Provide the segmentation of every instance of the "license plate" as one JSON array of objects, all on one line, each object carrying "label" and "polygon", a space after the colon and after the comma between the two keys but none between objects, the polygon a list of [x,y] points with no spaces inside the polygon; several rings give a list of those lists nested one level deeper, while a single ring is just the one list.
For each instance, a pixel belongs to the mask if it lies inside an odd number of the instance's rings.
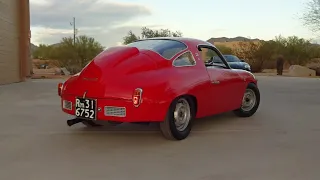
[{"label": "license plate", "polygon": [[89,119],[92,120],[96,119],[96,100],[92,99],[78,98],[76,98],[75,107],[75,116],[79,118]]}]

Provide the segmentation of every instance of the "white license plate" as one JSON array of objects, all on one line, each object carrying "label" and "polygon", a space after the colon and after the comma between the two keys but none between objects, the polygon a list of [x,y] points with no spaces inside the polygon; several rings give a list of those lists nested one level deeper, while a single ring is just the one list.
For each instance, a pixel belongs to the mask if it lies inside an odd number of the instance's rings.
[{"label": "white license plate", "polygon": [[75,116],[79,118],[94,120],[96,119],[96,115],[97,109],[96,100],[92,99],[80,98],[76,98],[75,107]]}]

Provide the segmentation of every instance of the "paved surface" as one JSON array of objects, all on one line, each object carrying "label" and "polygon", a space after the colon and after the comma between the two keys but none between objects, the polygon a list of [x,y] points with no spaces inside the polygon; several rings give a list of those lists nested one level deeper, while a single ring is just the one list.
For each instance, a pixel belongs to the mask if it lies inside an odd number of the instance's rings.
[{"label": "paved surface", "polygon": [[163,139],[156,126],[124,125],[117,127],[107,127],[100,129],[92,129],[84,128],[81,124],[71,127],[67,127],[66,120],[69,116],[62,113],[59,108],[59,100],[56,95],[56,80],[37,80],[25,83],[0,86],[0,153],[0,180],[7,180],[128,180],[162,180],[166,179],[203,180],[320,180],[320,119],[318,114],[320,110],[320,80],[316,79],[269,77],[258,77],[262,96],[261,107],[254,116],[247,119],[240,119],[229,113],[199,120],[196,124],[189,138],[180,142],[174,142]]}]

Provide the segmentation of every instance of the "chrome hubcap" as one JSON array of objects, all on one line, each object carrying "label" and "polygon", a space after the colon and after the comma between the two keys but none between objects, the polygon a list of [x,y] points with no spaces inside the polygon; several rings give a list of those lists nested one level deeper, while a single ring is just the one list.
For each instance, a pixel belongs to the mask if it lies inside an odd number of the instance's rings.
[{"label": "chrome hubcap", "polygon": [[256,103],[256,96],[254,91],[250,89],[246,89],[246,91],[243,98],[242,103],[241,109],[244,111],[249,111],[253,109]]},{"label": "chrome hubcap", "polygon": [[190,106],[187,100],[183,99],[180,99],[176,105],[174,113],[174,117],[175,125],[178,131],[184,131],[187,127],[191,118],[190,107]]}]

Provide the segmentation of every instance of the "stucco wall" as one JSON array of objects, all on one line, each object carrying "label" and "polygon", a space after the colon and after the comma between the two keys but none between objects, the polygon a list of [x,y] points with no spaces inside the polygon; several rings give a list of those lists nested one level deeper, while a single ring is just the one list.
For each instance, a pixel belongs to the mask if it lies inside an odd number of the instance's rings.
[{"label": "stucco wall", "polygon": [[15,82],[19,82],[20,80],[19,43],[18,12],[18,0],[0,0],[0,84],[5,84]]}]

